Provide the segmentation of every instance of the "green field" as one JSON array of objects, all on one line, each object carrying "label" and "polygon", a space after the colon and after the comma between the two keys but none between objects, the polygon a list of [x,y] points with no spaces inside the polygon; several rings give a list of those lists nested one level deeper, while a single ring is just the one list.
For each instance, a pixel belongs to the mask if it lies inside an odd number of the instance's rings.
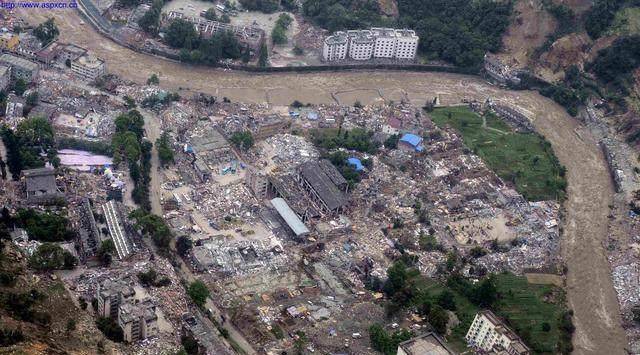
[{"label": "green field", "polygon": [[564,175],[564,169],[558,162],[548,141],[534,133],[516,133],[506,124],[494,115],[489,113],[485,115],[487,125],[483,125],[483,118],[466,107],[435,108],[430,114],[435,124],[441,127],[449,125],[457,130],[461,134],[465,144],[486,163],[488,167],[504,180],[515,185],[516,190],[524,196],[528,201],[537,201],[559,199],[563,199],[566,182]]},{"label": "green field", "polygon": [[[565,300],[564,293],[560,288],[550,285],[541,285],[529,284],[525,277],[504,273],[496,275],[495,283],[499,298],[492,310],[499,316],[508,321],[510,327],[517,332],[534,353],[540,354],[555,353],[560,339],[560,320],[565,308]],[[455,312],[461,323],[453,329],[451,334],[447,339],[450,346],[456,350],[461,352],[466,349],[466,343],[464,337],[476,314],[480,309],[461,294],[450,289],[455,294],[456,308]],[[434,280],[427,279],[419,286],[432,297],[436,297],[448,287]],[[543,330],[543,323],[548,323],[551,328],[547,331]]]},{"label": "green field", "polygon": [[632,7],[628,8],[624,8],[616,13],[615,18],[610,30],[608,32],[613,35],[614,34],[631,35],[640,33],[640,7]]},{"label": "green field", "polygon": [[[565,308],[565,301],[564,292],[557,287],[550,285],[539,285],[529,284],[525,277],[521,277],[510,274],[499,274],[497,280],[497,290],[502,296],[495,307],[497,315],[509,320],[511,326],[536,353],[555,353],[561,335],[560,326],[560,320]],[[543,323],[547,323],[551,326],[549,331],[543,330]]]}]

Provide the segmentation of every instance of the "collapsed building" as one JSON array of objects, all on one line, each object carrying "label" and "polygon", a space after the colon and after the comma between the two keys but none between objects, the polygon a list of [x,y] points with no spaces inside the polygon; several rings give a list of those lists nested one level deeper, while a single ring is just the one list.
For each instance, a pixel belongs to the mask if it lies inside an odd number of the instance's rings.
[{"label": "collapsed building", "polygon": [[106,203],[102,207],[111,240],[112,240],[116,250],[118,258],[122,260],[130,256],[134,251],[134,247],[123,224],[123,220],[121,217],[122,212],[119,207],[119,205],[113,200],[111,200]]},{"label": "collapsed building", "polygon": [[256,26],[236,26],[221,22],[207,20],[203,18],[188,16],[180,12],[172,11],[166,15],[165,20],[166,25],[175,19],[183,19],[193,24],[197,31],[205,38],[209,38],[219,32],[227,31],[233,33],[239,41],[250,48],[254,51],[257,51],[262,43],[265,35],[264,30]]}]

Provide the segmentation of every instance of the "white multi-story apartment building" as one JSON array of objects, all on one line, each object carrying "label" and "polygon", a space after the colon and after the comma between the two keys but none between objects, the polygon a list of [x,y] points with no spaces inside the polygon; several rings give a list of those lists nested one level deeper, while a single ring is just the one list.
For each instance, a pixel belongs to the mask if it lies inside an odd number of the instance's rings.
[{"label": "white multi-story apartment building", "polygon": [[104,61],[94,56],[86,54],[74,60],[71,64],[71,70],[77,75],[86,79],[93,80],[105,74],[106,74],[106,66]]},{"label": "white multi-story apartment building", "polygon": [[339,31],[328,37],[324,40],[323,53],[323,59],[326,61],[337,61],[346,59],[348,44],[348,39],[346,33],[341,31]]},{"label": "white multi-story apartment building", "polygon": [[396,46],[396,33],[394,29],[388,28],[372,28],[371,31],[375,39],[375,46],[374,50],[373,57],[378,58],[392,58],[395,56]]},{"label": "white multi-story apartment building", "polygon": [[373,36],[371,31],[367,30],[351,30],[346,32],[349,38],[349,57],[353,60],[367,60],[372,58],[373,52],[375,44],[375,39]]},{"label": "white multi-story apartment building", "polygon": [[528,355],[532,352],[517,335],[510,329],[492,312],[488,310],[484,310],[475,315],[474,320],[465,337],[470,347],[475,348],[487,353],[504,351],[508,354],[515,355]]},{"label": "white multi-story apartment building", "polygon": [[350,30],[346,32],[337,32],[325,39],[323,49],[323,61],[340,61],[346,59],[361,61],[368,60],[372,58],[382,58],[406,60],[413,60],[416,56],[419,38],[414,31],[405,29],[379,28],[372,28],[369,30]]},{"label": "white multi-story apartment building", "polygon": [[415,33],[415,31],[406,29],[402,29],[400,30],[395,30],[396,38],[395,54],[394,57],[398,59],[414,59],[416,54],[418,45],[419,37]]}]

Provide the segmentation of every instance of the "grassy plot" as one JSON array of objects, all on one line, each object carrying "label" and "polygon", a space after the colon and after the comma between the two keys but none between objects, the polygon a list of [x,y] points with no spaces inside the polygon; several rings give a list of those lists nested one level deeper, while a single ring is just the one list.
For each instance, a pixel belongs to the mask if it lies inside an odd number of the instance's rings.
[{"label": "grassy plot", "polygon": [[[565,301],[563,291],[557,286],[529,284],[525,277],[505,273],[495,275],[495,285],[499,298],[491,308],[496,314],[506,320],[512,329],[517,332],[534,353],[542,354],[553,353],[560,347],[560,343],[567,340],[562,338],[562,316],[565,311]],[[459,325],[453,329],[447,340],[450,346],[456,350],[461,352],[466,349],[466,342],[464,338],[476,314],[482,308],[474,304],[466,297],[459,292],[439,282],[429,279],[423,279],[418,287],[431,298],[435,299],[446,290],[453,292],[456,308],[454,312],[460,321]]]},{"label": "grassy plot", "polygon": [[456,129],[462,136],[465,144],[486,163],[488,167],[504,180],[514,184],[517,191],[530,201],[563,199],[566,182],[564,176],[564,168],[558,162],[548,141],[534,133],[516,133],[507,125],[493,114],[489,113],[484,116],[485,120],[480,116],[466,107],[436,108],[431,114],[434,123],[440,127],[449,125]]},{"label": "grassy plot", "polygon": [[532,349],[536,353],[556,353],[560,342],[565,341],[562,337],[562,316],[565,311],[564,304],[565,304],[564,293],[558,287],[551,285],[539,285],[529,284],[525,277],[516,276],[512,274],[498,274],[496,280],[496,288],[501,296],[494,308],[498,315],[508,320],[510,325]]}]

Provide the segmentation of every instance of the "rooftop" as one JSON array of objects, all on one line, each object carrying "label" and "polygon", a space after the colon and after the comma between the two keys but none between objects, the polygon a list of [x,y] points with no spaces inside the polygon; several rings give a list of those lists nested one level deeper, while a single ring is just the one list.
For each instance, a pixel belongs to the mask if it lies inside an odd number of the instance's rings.
[{"label": "rooftop", "polygon": [[[304,179],[309,183],[322,199],[329,209],[333,210],[346,204],[347,200],[346,196],[344,194],[336,185],[341,185],[343,181],[346,182],[340,174],[327,159],[319,162],[312,161],[304,163],[300,166],[300,172]],[[336,184],[337,181],[341,184]]]},{"label": "rooftop", "polygon": [[10,65],[33,71],[38,69],[38,64],[28,60],[9,54],[3,54],[0,58],[0,62],[9,64]]},{"label": "rooftop", "polygon": [[271,200],[271,203],[278,213],[284,219],[287,224],[297,236],[301,236],[309,233],[310,231],[300,219],[288,205],[284,199],[280,198],[275,198]]},{"label": "rooftop", "polygon": [[391,28],[371,28],[371,31],[375,37],[385,37],[389,38],[396,37],[396,33],[395,29]]},{"label": "rooftop", "polygon": [[57,187],[55,177],[55,171],[50,168],[39,168],[35,169],[25,170],[22,173],[26,180],[26,188],[27,192],[32,191],[57,192]]},{"label": "rooftop", "polygon": [[401,138],[400,141],[407,143],[415,147],[417,147],[422,143],[423,139],[415,134],[407,133],[408,134],[404,134]]},{"label": "rooftop", "polygon": [[103,65],[104,65],[104,61],[94,56],[90,55],[84,55],[76,59],[76,62],[81,65],[85,67],[92,68],[97,68]]},{"label": "rooftop", "polygon": [[430,332],[408,340],[399,344],[399,348],[405,353],[409,355],[451,355],[456,354],[446,346],[442,340],[434,333]]},{"label": "rooftop", "polygon": [[329,36],[325,39],[325,43],[329,45],[338,44],[346,44],[347,42],[347,35],[343,32],[337,32],[330,36]]},{"label": "rooftop", "polygon": [[395,31],[396,33],[396,37],[417,37],[414,30],[404,29],[396,29]]}]

